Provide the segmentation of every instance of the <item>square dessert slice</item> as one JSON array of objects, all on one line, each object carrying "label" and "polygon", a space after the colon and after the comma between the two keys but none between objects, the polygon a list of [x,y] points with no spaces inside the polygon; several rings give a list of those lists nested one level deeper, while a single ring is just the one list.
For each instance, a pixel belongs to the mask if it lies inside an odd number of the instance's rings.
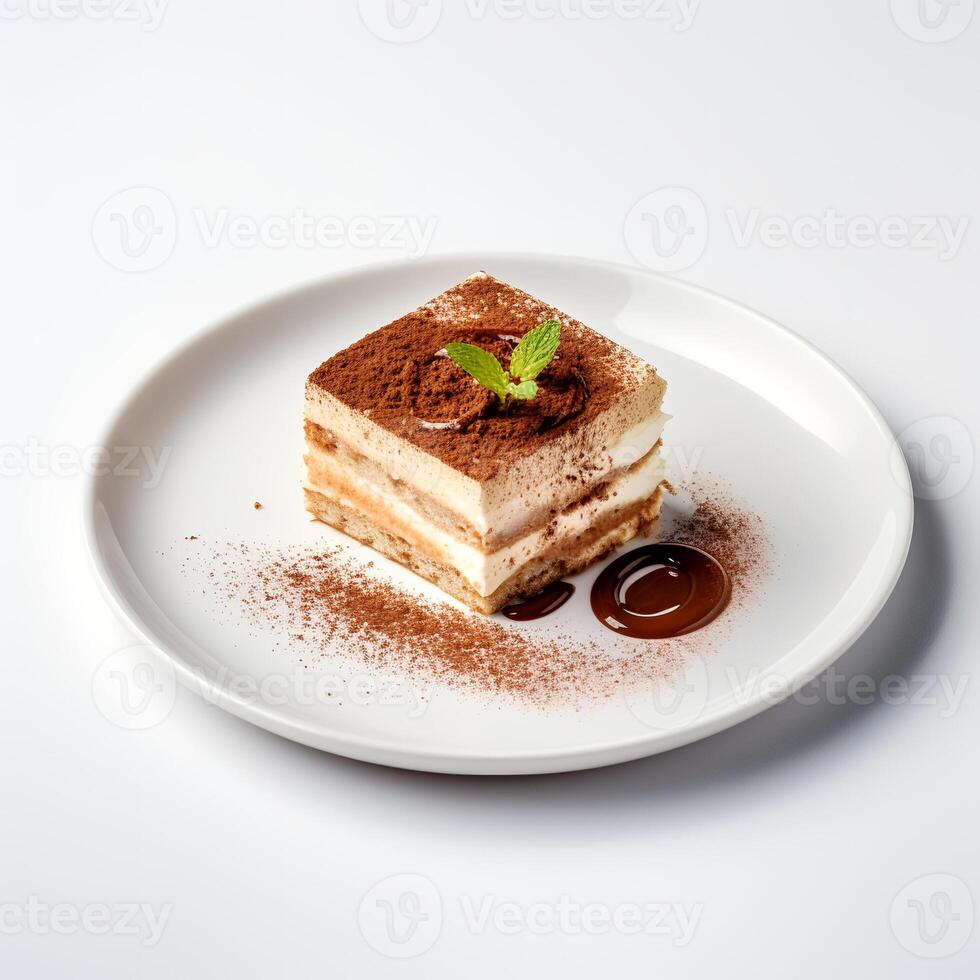
[{"label": "square dessert slice", "polygon": [[[667,416],[660,411],[666,385],[654,368],[617,344],[526,293],[480,272],[405,316],[377,330],[326,361],[310,375],[306,387],[307,507],[314,516],[402,563],[479,612],[490,613],[582,569],[640,533],[648,533],[659,517],[664,476],[659,443]],[[502,400],[447,357],[446,344],[468,342],[494,354],[505,368],[519,340],[549,318],[561,323],[560,343],[554,358],[537,378],[538,392],[534,398]]]}]

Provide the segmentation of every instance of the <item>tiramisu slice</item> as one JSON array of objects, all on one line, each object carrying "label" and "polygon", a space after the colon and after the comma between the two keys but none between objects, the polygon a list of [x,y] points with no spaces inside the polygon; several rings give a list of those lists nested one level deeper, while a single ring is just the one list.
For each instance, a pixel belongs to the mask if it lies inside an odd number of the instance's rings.
[{"label": "tiramisu slice", "polygon": [[405,565],[476,610],[489,614],[585,567],[638,534],[649,532],[659,516],[664,475],[658,448],[666,417],[660,410],[666,385],[654,368],[620,346],[524,292],[481,272],[332,357],[311,374],[306,386],[307,506],[313,515]]}]

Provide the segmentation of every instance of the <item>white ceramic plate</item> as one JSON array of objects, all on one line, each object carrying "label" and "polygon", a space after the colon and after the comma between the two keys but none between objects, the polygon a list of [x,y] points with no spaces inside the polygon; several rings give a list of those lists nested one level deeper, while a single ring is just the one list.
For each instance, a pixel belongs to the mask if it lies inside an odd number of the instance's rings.
[{"label": "white ceramic plate", "polygon": [[[907,472],[884,420],[857,386],[821,354],[776,323],[707,291],[631,268],[575,259],[512,255],[468,255],[373,267],[326,279],[269,300],[210,328],[154,369],[124,404],[101,443],[107,446],[171,447],[160,485],[118,474],[94,477],[84,519],[97,572],[114,604],[144,639],[163,654],[182,680],[235,714],[290,739],[349,757],[396,766],[454,773],[538,773],[594,767],[647,756],[715,733],[786,697],[837,659],[868,626],[894,588],[912,536],[913,501]],[[526,709],[503,698],[487,703],[438,688],[422,703],[405,691],[383,696],[368,684],[336,697],[257,693],[240,679],[288,675],[303,649],[272,649],[278,637],[248,624],[234,607],[218,610],[180,566],[188,533],[212,541],[308,545],[336,532],[308,522],[302,503],[302,394],[307,373],[332,353],[480,268],[540,296],[649,359],[669,381],[667,440],[724,482],[763,517],[774,553],[773,571],[764,592],[732,625],[719,649],[697,661],[676,682],[677,699],[650,708],[625,697],[575,711]],[[597,630],[587,600],[596,568],[579,577],[579,590],[561,614],[572,630]]]}]

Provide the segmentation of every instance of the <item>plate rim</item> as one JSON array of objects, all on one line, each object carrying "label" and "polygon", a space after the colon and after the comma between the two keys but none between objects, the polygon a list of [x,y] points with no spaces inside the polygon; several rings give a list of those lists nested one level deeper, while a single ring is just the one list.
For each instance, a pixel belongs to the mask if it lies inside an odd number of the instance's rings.
[{"label": "plate rim", "polygon": [[[529,774],[583,770],[651,756],[704,739],[736,725],[785,700],[846,653],[875,620],[894,591],[906,563],[912,539],[915,504],[911,477],[903,454],[897,454],[902,464],[895,468],[898,524],[889,575],[882,577],[863,615],[852,622],[849,630],[800,671],[775,696],[755,694],[672,732],[654,731],[569,747],[492,750],[477,752],[447,746],[403,747],[392,738],[350,733],[278,714],[273,708],[242,700],[213,680],[195,673],[179,654],[157,637],[117,584],[103,553],[97,522],[100,476],[88,474],[82,496],[82,526],[91,569],[108,603],[139,639],[172,667],[179,682],[234,715],[270,732],[319,750],[362,761],[405,769],[458,774]],[[635,265],[578,255],[543,252],[495,251],[436,252],[417,259],[396,259],[349,267],[300,281],[242,303],[217,320],[208,321],[150,363],[126,389],[102,427],[100,445],[106,445],[150,381],[206,337],[227,329],[242,317],[333,284],[439,262],[470,262],[478,269],[494,262],[543,262],[567,266],[588,266],[646,278],[719,303],[753,319],[758,325],[793,342],[838,376],[860,403],[883,438],[895,443],[895,436],[879,409],[856,380],[830,357],[797,332],[756,309],[709,288]]]}]

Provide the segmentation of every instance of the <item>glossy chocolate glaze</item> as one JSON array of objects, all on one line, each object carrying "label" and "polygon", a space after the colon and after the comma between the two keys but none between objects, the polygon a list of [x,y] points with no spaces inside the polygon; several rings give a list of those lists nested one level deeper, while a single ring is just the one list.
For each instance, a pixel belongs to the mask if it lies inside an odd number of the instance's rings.
[{"label": "glossy chocolate glaze", "polygon": [[575,587],[569,583],[561,581],[555,581],[539,594],[523,601],[505,607],[500,611],[510,619],[517,621],[530,621],[545,617],[564,605],[575,591]]},{"label": "glossy chocolate glaze", "polygon": [[710,555],[693,546],[670,543],[657,543],[635,549],[615,560],[602,571],[593,586],[591,600],[593,611],[602,624],[620,635],[644,639],[664,639],[684,635],[707,625],[723,611],[731,596],[731,584],[727,571]]}]

